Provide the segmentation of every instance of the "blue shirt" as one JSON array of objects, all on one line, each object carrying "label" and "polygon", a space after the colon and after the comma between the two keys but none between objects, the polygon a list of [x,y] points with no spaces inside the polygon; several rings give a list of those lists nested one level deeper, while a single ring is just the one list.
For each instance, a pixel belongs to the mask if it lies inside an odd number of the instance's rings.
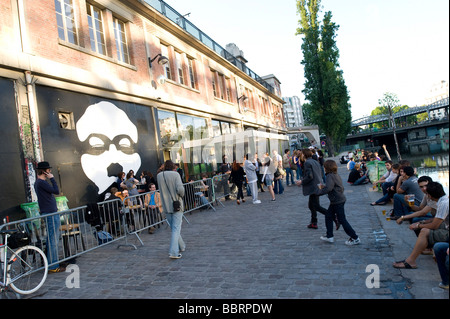
[{"label": "blue shirt", "polygon": [[41,214],[57,212],[57,208],[56,201],[53,194],[59,194],[59,189],[56,182],[54,178],[50,178],[51,185],[46,181],[38,178],[35,183],[34,186],[38,198],[38,202]]}]

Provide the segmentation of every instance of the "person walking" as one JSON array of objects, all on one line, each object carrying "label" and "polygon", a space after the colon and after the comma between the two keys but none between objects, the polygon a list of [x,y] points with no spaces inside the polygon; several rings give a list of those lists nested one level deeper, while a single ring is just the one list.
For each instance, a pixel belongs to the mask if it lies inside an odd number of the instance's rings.
[{"label": "person walking", "polygon": [[266,157],[264,160],[264,165],[263,163],[264,171],[263,180],[269,191],[272,197],[271,201],[275,201],[275,194],[273,189],[274,177],[274,172],[276,171],[276,167],[273,164],[273,162],[270,157]]},{"label": "person walking", "polygon": [[[185,194],[185,190],[180,175],[176,170],[174,163],[170,160],[167,160],[164,164],[163,170],[157,176],[157,180],[160,190],[163,210],[166,214],[166,218],[171,230],[171,239],[169,251],[169,257],[173,259],[177,259],[182,257],[181,252],[185,251],[186,246],[181,235],[181,230],[183,214],[183,198]],[[176,207],[175,202],[178,202],[179,207]]]},{"label": "person walking", "polygon": [[309,196],[308,207],[311,213],[311,217],[310,224],[306,227],[316,229],[318,228],[317,223],[317,211],[325,215],[328,210],[320,206],[319,196],[316,194],[318,190],[318,184],[320,184],[322,180],[322,171],[320,165],[318,161],[312,158],[313,154],[310,149],[304,149],[302,152],[306,160],[304,164],[303,177],[301,180],[296,181],[296,186],[303,186],[303,196]]},{"label": "person walking", "polygon": [[292,169],[291,168],[292,157],[290,155],[290,151],[289,149],[285,149],[285,153],[283,156],[282,161],[282,165],[286,173],[286,185],[289,186],[290,184],[289,178],[291,180],[291,184],[294,185],[294,173]]},{"label": "person walking", "polygon": [[334,243],[333,228],[333,222],[337,219],[342,226],[347,235],[351,237],[344,243],[348,245],[355,245],[360,244],[360,240],[358,236],[347,220],[345,214],[344,206],[346,201],[346,198],[344,194],[344,188],[341,177],[337,173],[337,163],[333,160],[326,160],[324,163],[324,168],[326,175],[326,183],[323,188],[322,188],[317,191],[317,195],[319,196],[327,194],[330,201],[329,208],[325,214],[326,236],[321,236],[320,239],[330,243]]},{"label": "person walking", "polygon": [[243,189],[242,189],[245,178],[245,173],[243,168],[240,164],[235,161],[233,161],[231,174],[230,175],[230,181],[236,186],[238,190],[237,195],[237,204],[240,205],[240,200],[242,200],[242,202],[246,202],[245,201],[243,193]]},{"label": "person walking", "polygon": [[256,168],[254,164],[249,160],[249,154],[245,155],[244,169],[247,178],[247,182],[251,189],[252,198],[253,200],[253,204],[260,204],[261,202],[258,198],[258,192],[257,179]]},{"label": "person walking", "polygon": [[[57,184],[51,171],[50,163],[45,161],[43,162],[39,162],[36,167],[37,174],[37,178],[34,186],[38,201],[40,212],[40,214],[44,216],[58,211],[55,197],[53,195],[59,194],[59,189]],[[66,267],[60,267],[58,260],[58,245],[60,234],[60,216],[56,214],[46,217],[47,235],[47,257],[49,264],[55,264],[50,266],[48,272],[51,273],[64,272]],[[48,183],[47,179],[50,181],[51,185]]]}]

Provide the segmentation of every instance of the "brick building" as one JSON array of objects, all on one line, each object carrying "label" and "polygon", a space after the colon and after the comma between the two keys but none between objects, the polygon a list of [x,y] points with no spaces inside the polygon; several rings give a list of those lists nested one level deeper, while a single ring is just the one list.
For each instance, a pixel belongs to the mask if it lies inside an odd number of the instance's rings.
[{"label": "brick building", "polygon": [[[211,175],[220,163],[223,153],[239,161],[242,152],[283,148],[286,141],[282,107],[284,103],[277,83],[277,90],[265,80],[248,68],[244,58],[232,55],[164,2],[157,0],[0,0],[0,129],[3,140],[0,154],[1,168],[4,183],[0,201],[1,218],[19,213],[19,204],[36,200],[33,188],[35,178],[34,165],[41,160],[49,161],[61,191],[68,198],[70,208],[96,201],[113,183],[118,172],[133,169],[138,175],[145,169],[155,174],[160,164],[170,157],[180,163],[187,175],[197,178],[204,173]],[[244,149],[237,150],[238,143]]]}]

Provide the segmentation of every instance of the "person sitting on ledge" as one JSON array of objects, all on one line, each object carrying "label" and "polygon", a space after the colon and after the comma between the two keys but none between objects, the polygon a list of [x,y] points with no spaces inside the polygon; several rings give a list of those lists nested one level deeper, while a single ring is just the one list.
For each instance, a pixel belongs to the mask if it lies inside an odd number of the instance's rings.
[{"label": "person sitting on ledge", "polygon": [[420,230],[420,232],[412,252],[405,260],[398,261],[393,263],[393,268],[412,269],[416,269],[417,267],[416,260],[421,253],[427,248],[432,248],[436,242],[449,242],[449,231],[448,227],[449,223],[449,199],[446,195],[441,184],[436,182],[430,182],[427,186],[427,196],[432,200],[437,201],[437,212],[434,218],[412,224],[409,228],[413,230]]},{"label": "person sitting on ledge", "polygon": [[[404,221],[407,220],[413,223],[428,219],[434,217],[436,213],[437,205],[435,201],[431,200],[426,196],[427,192],[426,193],[428,183],[433,182],[432,178],[428,176],[421,176],[418,180],[418,184],[420,188],[425,195],[420,205],[419,206],[413,205],[411,208],[414,212],[408,215],[403,215],[401,218],[397,219],[397,223],[400,224]],[[405,195],[405,201],[407,201],[409,197],[408,195]]]}]

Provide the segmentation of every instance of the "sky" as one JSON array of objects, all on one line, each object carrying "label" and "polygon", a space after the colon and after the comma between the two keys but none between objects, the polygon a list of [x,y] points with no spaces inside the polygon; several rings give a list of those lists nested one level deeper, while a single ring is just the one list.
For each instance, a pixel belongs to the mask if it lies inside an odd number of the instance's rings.
[{"label": "sky", "polygon": [[[322,0],[321,20],[325,12],[332,11],[332,21],[339,25],[336,40],[340,55],[339,61],[349,93],[353,120],[369,115],[371,111],[379,105],[378,101],[387,92],[395,93],[401,105],[415,106],[424,104],[432,85],[442,80],[449,81],[449,0]],[[299,19],[295,0],[229,0],[225,1],[213,0],[164,0],[181,15],[189,14],[188,20],[223,47],[230,42],[237,45],[248,61],[247,66],[259,76],[274,74],[281,83],[282,96],[299,96],[303,104],[304,98],[302,92],[305,82],[302,64],[301,36],[295,35]]]}]

